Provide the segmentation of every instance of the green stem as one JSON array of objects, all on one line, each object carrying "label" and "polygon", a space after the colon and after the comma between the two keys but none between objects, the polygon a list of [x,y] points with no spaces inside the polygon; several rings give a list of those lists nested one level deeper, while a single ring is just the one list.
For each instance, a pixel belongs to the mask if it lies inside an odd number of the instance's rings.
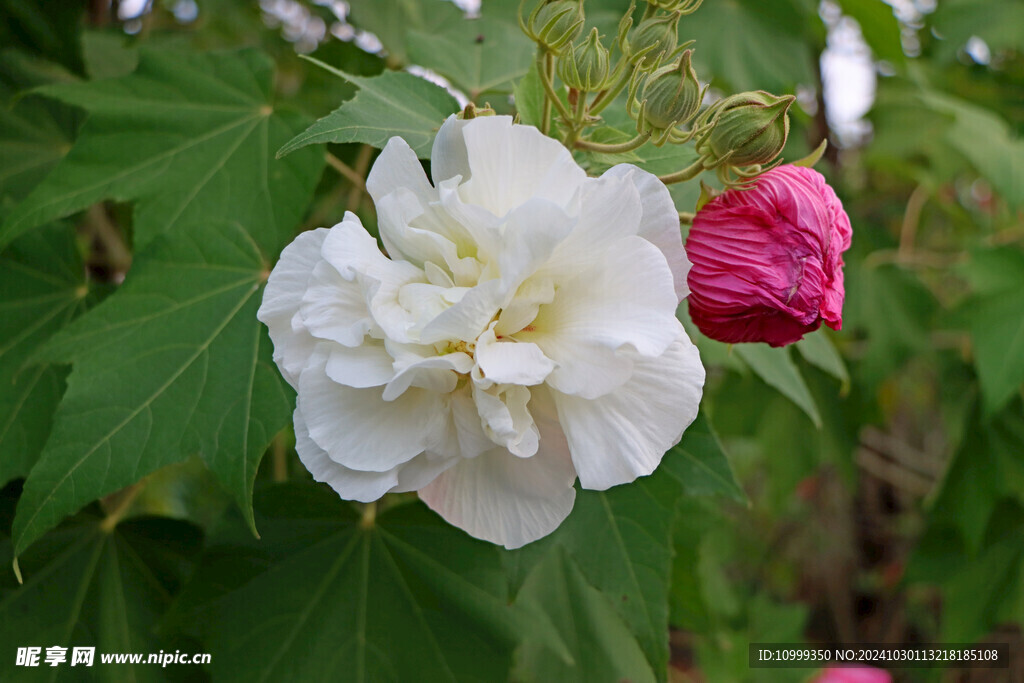
[{"label": "green stem", "polygon": [[544,102],[541,126],[541,131],[546,134],[549,132],[549,122],[551,111],[551,105],[555,106],[560,116],[567,122],[571,120],[572,116],[562,103],[555,92],[552,81],[554,68],[553,55],[545,51],[538,54],[537,67],[545,91],[546,97]]},{"label": "green stem", "polygon": [[616,144],[607,144],[584,140],[577,140],[574,147],[607,154],[620,154],[628,152],[641,147],[651,136],[651,132],[648,131],[635,137],[628,141]]},{"label": "green stem", "polygon": [[112,532],[119,522],[127,515],[135,499],[144,487],[147,480],[144,479],[118,492],[107,497],[101,502],[101,506],[110,507],[106,512],[106,516],[100,524],[100,529],[107,533]]},{"label": "green stem", "polygon": [[627,84],[632,76],[633,72],[628,62],[628,57],[624,56],[621,58],[626,62],[617,80],[610,88],[603,91],[596,97],[591,106],[590,111],[591,115],[597,115],[615,99]]},{"label": "green stem", "polygon": [[705,170],[703,163],[703,158],[698,158],[695,162],[688,167],[677,172],[663,176],[658,177],[665,185],[687,181],[693,179]]},{"label": "green stem", "polygon": [[375,523],[378,501],[374,501],[364,504],[363,509],[363,513],[360,521],[360,525],[363,529],[372,527]]},{"label": "green stem", "polygon": [[577,91],[577,100],[571,126],[564,139],[563,144],[569,149],[573,148],[584,128],[584,122],[587,108],[586,103],[586,93],[582,91]]}]

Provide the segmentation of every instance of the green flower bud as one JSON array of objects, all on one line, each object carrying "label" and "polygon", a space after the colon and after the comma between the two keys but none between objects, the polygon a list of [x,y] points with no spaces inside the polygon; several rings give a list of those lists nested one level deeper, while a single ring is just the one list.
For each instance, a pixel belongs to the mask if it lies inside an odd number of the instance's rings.
[{"label": "green flower bud", "polygon": [[724,99],[715,105],[713,128],[698,142],[697,150],[707,158],[709,168],[723,162],[738,167],[770,163],[780,154],[787,140],[789,128],[788,109],[796,98],[791,95],[778,97],[762,91],[737,94]]},{"label": "green flower bud", "polygon": [[589,35],[583,42],[570,44],[569,49],[558,60],[558,74],[562,81],[570,88],[586,92],[593,92],[601,90],[606,87],[609,70],[609,50],[601,45],[600,39],[597,28],[593,28]]},{"label": "green flower bud", "polygon": [[678,65],[671,65],[654,72],[643,85],[642,98],[646,101],[645,120],[654,129],[663,130],[672,126],[689,122],[698,113],[703,97],[703,91],[691,62],[692,50],[685,50],[682,55]]},{"label": "green flower bud", "polygon": [[584,16],[582,0],[554,0],[540,5],[530,14],[528,27],[524,27],[528,35],[537,43],[556,53],[560,53],[564,46],[577,38],[582,31],[584,23]]},{"label": "green flower bud", "polygon": [[643,20],[630,34],[628,40],[628,50],[631,60],[635,60],[642,56],[648,55],[653,57],[659,54],[668,56],[676,49],[678,42],[678,26],[681,15],[680,11],[669,14],[656,15]]},{"label": "green flower bud", "polygon": [[457,118],[461,120],[468,120],[479,117],[492,116],[497,114],[488,102],[482,108],[478,108],[472,101],[466,104],[463,110],[457,114]]}]

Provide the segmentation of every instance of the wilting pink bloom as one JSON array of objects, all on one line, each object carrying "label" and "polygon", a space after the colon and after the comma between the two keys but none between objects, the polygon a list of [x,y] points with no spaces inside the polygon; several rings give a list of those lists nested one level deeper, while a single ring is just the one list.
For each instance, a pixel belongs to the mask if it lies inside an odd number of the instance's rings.
[{"label": "wilting pink bloom", "polygon": [[871,667],[853,665],[851,666],[843,666],[829,667],[823,670],[817,678],[813,679],[813,683],[892,683],[892,676],[887,671]]},{"label": "wilting pink bloom", "polygon": [[784,164],[761,175],[751,188],[728,190],[704,206],[695,218],[685,246],[693,266],[688,275],[690,315],[697,326],[709,338],[729,343],[764,342],[777,347],[793,343],[824,323],[836,330],[841,328],[844,294],[842,253],[850,247],[852,233],[850,221],[835,193],[818,172],[808,168]]}]

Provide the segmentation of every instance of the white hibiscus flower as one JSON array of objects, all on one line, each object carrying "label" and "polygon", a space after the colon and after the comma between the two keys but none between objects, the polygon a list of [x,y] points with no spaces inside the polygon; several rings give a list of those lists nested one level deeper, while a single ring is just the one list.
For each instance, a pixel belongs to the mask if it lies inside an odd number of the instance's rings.
[{"label": "white hibiscus flower", "polygon": [[298,455],[316,479],[330,484],[343,498],[369,502],[389,492],[417,490],[428,506],[472,535],[514,549],[552,532],[572,510],[577,475],[583,488],[602,490],[650,474],[696,416],[705,374],[696,351],[674,314],[685,294],[688,263],[681,241],[677,213],[666,188],[653,176],[631,165],[617,165],[599,178],[589,178],[559,143],[506,117],[485,117],[464,121],[451,117],[443,125],[432,148],[432,186],[411,148],[400,138],[391,138],[368,176],[367,187],[376,204],[384,253],[351,212],[336,227],[305,232],[286,248],[269,279],[258,318],[268,326],[280,372],[299,393],[294,417]]}]

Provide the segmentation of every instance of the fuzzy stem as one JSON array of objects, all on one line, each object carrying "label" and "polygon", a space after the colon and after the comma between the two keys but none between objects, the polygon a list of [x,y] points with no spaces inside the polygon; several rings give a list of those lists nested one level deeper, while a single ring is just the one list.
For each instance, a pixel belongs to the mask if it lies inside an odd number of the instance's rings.
[{"label": "fuzzy stem", "polygon": [[356,171],[346,164],[340,159],[328,151],[325,156],[327,163],[336,171],[354,185],[361,189],[365,188],[365,180]]},{"label": "fuzzy stem", "polygon": [[146,480],[142,480],[108,497],[104,502],[109,500],[115,501],[100,525],[100,529],[107,533],[112,532],[117,525],[126,515],[135,499],[144,487]]},{"label": "fuzzy stem", "polygon": [[603,91],[597,95],[592,104],[590,110],[591,115],[597,115],[614,100],[628,83],[634,72],[630,67],[627,56],[623,55],[622,59],[626,62],[622,69],[621,73],[614,84],[610,88]]},{"label": "fuzzy stem", "polygon": [[363,528],[371,528],[375,523],[378,501],[374,501],[364,504],[363,509],[363,513],[360,522],[360,526]]},{"label": "fuzzy stem", "polygon": [[272,466],[273,480],[276,482],[285,482],[289,479],[287,453],[283,432],[279,432],[274,439],[271,445]]},{"label": "fuzzy stem", "polygon": [[677,172],[663,176],[658,177],[666,185],[685,181],[693,179],[705,170],[703,163],[703,158],[698,158],[695,162],[688,167]]},{"label": "fuzzy stem", "polygon": [[554,89],[552,79],[553,79],[554,63],[552,55],[546,51],[538,54],[538,70],[546,95],[544,103],[541,125],[541,131],[546,134],[549,132],[549,123],[552,104],[557,109],[560,116],[567,122],[572,120],[572,116],[559,99]]},{"label": "fuzzy stem", "polygon": [[576,148],[588,150],[608,154],[620,154],[628,152],[641,147],[651,136],[650,131],[641,134],[626,142],[615,144],[607,144],[584,140],[578,140],[574,143]]}]

